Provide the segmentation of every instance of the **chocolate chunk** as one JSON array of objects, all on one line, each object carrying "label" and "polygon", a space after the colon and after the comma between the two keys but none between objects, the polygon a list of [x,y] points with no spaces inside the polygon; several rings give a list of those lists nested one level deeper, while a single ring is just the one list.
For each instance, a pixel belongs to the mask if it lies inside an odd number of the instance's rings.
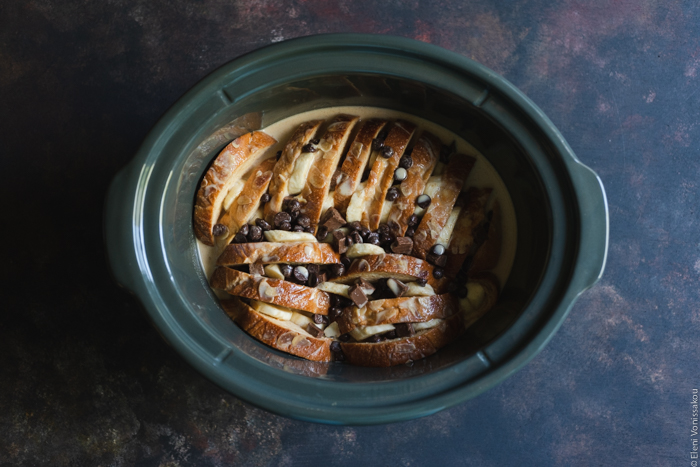
[{"label": "chocolate chunk", "polygon": [[303,266],[296,266],[293,271],[293,276],[298,282],[303,283],[307,281],[309,277],[309,272],[307,268]]},{"label": "chocolate chunk", "polygon": [[261,197],[260,201],[261,203],[265,203],[269,202],[271,198],[269,194],[268,193],[264,193]]},{"label": "chocolate chunk", "polygon": [[416,206],[417,204],[420,208],[425,209],[430,205],[431,201],[430,195],[422,194],[417,197],[416,202]]},{"label": "chocolate chunk", "polygon": [[249,273],[254,275],[258,275],[262,276],[265,273],[263,264],[261,263],[254,263],[249,265]]},{"label": "chocolate chunk", "polygon": [[384,340],[383,336],[378,334],[374,334],[376,335],[373,335],[364,340],[363,342],[370,343],[376,343],[380,342]]},{"label": "chocolate chunk", "polygon": [[317,273],[309,273],[307,284],[310,287],[315,287],[319,284],[318,275]]},{"label": "chocolate chunk", "polygon": [[414,226],[418,225],[420,220],[417,215],[413,214],[408,218],[407,224],[409,225],[407,226]]},{"label": "chocolate chunk", "polygon": [[322,335],[323,331],[313,324],[309,323],[311,324],[307,324],[306,331],[314,337],[318,337]]},{"label": "chocolate chunk", "polygon": [[387,339],[393,339],[397,338],[397,335],[396,330],[392,330],[384,334],[384,337]]},{"label": "chocolate chunk", "polygon": [[394,325],[397,337],[401,338],[406,337],[412,336],[415,332],[411,323],[398,323]]},{"label": "chocolate chunk", "polygon": [[287,231],[291,231],[292,229],[291,223],[289,222],[284,222],[278,226],[279,231],[280,230]]},{"label": "chocolate chunk", "polygon": [[263,232],[266,231],[272,230],[272,226],[266,221],[263,219],[259,218],[255,220],[255,224],[262,229]]},{"label": "chocolate chunk", "polygon": [[427,278],[424,278],[420,277],[416,279],[416,282],[419,286],[424,287],[427,283]]},{"label": "chocolate chunk", "polygon": [[284,223],[291,223],[292,218],[290,214],[286,212],[282,211],[283,212],[278,212],[274,217],[274,225],[278,228]]},{"label": "chocolate chunk", "polygon": [[360,308],[366,305],[368,301],[368,299],[366,295],[362,289],[357,283],[350,288],[349,293],[350,298],[358,308]]},{"label": "chocolate chunk", "polygon": [[319,324],[323,324],[323,321],[324,315],[319,314],[315,314],[314,313],[313,318],[314,323]]},{"label": "chocolate chunk", "polygon": [[403,155],[405,156],[402,156],[399,162],[399,167],[406,169],[408,169],[412,167],[413,166],[413,162],[412,158],[408,155]]},{"label": "chocolate chunk", "polygon": [[352,262],[352,259],[347,257],[348,256],[341,256],[341,262],[345,267],[347,269],[351,266]]},{"label": "chocolate chunk", "polygon": [[229,230],[228,227],[222,224],[218,223],[219,224],[215,224],[212,230],[213,235],[216,237],[222,236],[228,234]]},{"label": "chocolate chunk", "polygon": [[444,278],[444,270],[440,267],[435,267],[433,271],[433,275],[435,279],[441,279],[443,276]]},{"label": "chocolate chunk", "polygon": [[388,201],[395,201],[399,196],[399,191],[398,187],[394,186],[393,186],[387,190],[386,199]]},{"label": "chocolate chunk", "polygon": [[338,337],[339,341],[344,342],[348,342],[351,338],[350,334],[348,333],[344,334],[343,334]]},{"label": "chocolate chunk", "polygon": [[457,294],[459,298],[466,298],[468,294],[468,289],[466,286],[462,286],[457,290]]},{"label": "chocolate chunk", "polygon": [[320,225],[325,226],[328,230],[332,231],[337,229],[341,227],[346,224],[345,220],[338,210],[332,207],[325,212],[320,221]]},{"label": "chocolate chunk", "polygon": [[396,182],[400,182],[404,181],[407,177],[408,173],[406,169],[401,167],[400,167],[395,170],[394,175],[394,179]]},{"label": "chocolate chunk", "polygon": [[373,285],[368,282],[363,278],[359,278],[356,282],[356,284],[360,286],[365,293],[366,295],[370,295],[374,293],[376,289]]},{"label": "chocolate chunk", "polygon": [[391,249],[393,253],[399,254],[408,255],[412,252],[413,248],[413,240],[408,237],[397,237],[395,241],[391,245]]},{"label": "chocolate chunk", "polygon": [[312,153],[317,151],[317,149],[313,144],[309,143],[302,147],[302,152],[307,153]]},{"label": "chocolate chunk", "polygon": [[248,237],[247,235],[249,241],[252,242],[260,242],[263,238],[263,231],[260,227],[256,225],[253,225],[249,227]]},{"label": "chocolate chunk", "polygon": [[387,158],[391,158],[394,154],[394,149],[389,146],[384,145],[380,151],[379,153],[382,157]]},{"label": "chocolate chunk", "polygon": [[303,231],[307,233],[313,234],[315,229],[311,226],[307,226],[309,227],[304,227],[304,229]]},{"label": "chocolate chunk", "polygon": [[350,235],[354,244],[359,244],[363,243],[363,239],[359,232],[357,231],[353,231]]},{"label": "chocolate chunk", "polygon": [[341,254],[346,253],[349,247],[352,246],[353,242],[351,238],[346,236],[345,235],[342,239],[338,240],[338,253]]},{"label": "chocolate chunk", "polygon": [[446,264],[447,260],[447,256],[445,255],[438,255],[434,253],[431,250],[426,256],[427,261],[432,264],[439,267],[444,267]]},{"label": "chocolate chunk", "polygon": [[283,264],[279,266],[282,273],[285,278],[288,278],[292,276],[293,272],[293,268],[291,265],[287,264]]},{"label": "chocolate chunk", "polygon": [[437,243],[431,247],[430,252],[436,255],[442,255],[444,254],[446,250],[444,246],[441,244]]},{"label": "chocolate chunk", "polygon": [[317,240],[322,241],[325,239],[328,234],[329,230],[326,226],[320,226],[317,231],[316,236]]},{"label": "chocolate chunk", "polygon": [[247,239],[246,235],[243,234],[239,232],[239,233],[236,234],[233,239],[233,243],[247,243]]},{"label": "chocolate chunk", "polygon": [[408,227],[405,233],[406,238],[407,237],[412,238],[415,234],[415,228],[413,227]]},{"label": "chocolate chunk", "polygon": [[340,241],[342,238],[346,237],[346,235],[343,231],[339,230],[334,230],[332,233],[332,234],[336,241]]},{"label": "chocolate chunk", "polygon": [[337,264],[332,264],[329,269],[330,273],[333,278],[342,276],[345,272],[345,266],[341,263],[335,263]]},{"label": "chocolate chunk", "polygon": [[327,273],[325,272],[321,272],[319,273],[318,274],[318,282],[319,284],[327,281]]},{"label": "chocolate chunk", "polygon": [[292,199],[288,201],[286,208],[289,213],[299,212],[301,208],[301,203],[296,199]]},{"label": "chocolate chunk", "polygon": [[376,137],[378,138],[373,139],[372,144],[372,149],[377,151],[381,150],[384,146],[384,138]]},{"label": "chocolate chunk", "polygon": [[380,234],[384,232],[389,232],[389,227],[385,224],[380,224],[377,229],[377,232]]},{"label": "chocolate chunk", "polygon": [[401,236],[401,229],[398,223],[392,220],[392,221],[387,222],[387,227],[389,228],[389,232],[396,237]]},{"label": "chocolate chunk", "polygon": [[296,225],[292,227],[292,231],[297,232],[304,232],[304,227],[299,225]]},{"label": "chocolate chunk", "polygon": [[367,243],[375,245],[379,245],[380,241],[379,238],[379,234],[375,233],[369,233],[366,238],[365,243]]},{"label": "chocolate chunk", "polygon": [[333,191],[341,181],[344,175],[342,171],[340,169],[336,169],[330,180],[330,186],[328,190]]},{"label": "chocolate chunk", "polygon": [[390,277],[387,281],[387,286],[391,291],[396,298],[401,297],[405,294],[409,287],[401,281]]},{"label": "chocolate chunk", "polygon": [[238,232],[246,236],[248,235],[249,229],[249,225],[247,224],[243,224],[245,225],[241,226]]}]

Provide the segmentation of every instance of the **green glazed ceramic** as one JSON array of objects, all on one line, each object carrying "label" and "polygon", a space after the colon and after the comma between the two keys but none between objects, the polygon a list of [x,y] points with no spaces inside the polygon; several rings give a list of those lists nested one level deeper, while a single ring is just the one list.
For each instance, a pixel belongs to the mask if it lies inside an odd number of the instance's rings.
[{"label": "green glazed ceramic", "polygon": [[[233,60],[204,79],[177,102],[154,127],[132,161],[114,178],[106,200],[105,235],[110,263],[117,281],[137,296],[160,334],[195,368],[212,381],[243,400],[279,414],[305,420],[336,424],[378,424],[423,417],[472,398],[505,379],[537,354],[558,329],[580,293],[594,284],[603,272],[608,246],[608,212],[603,186],[595,173],[578,161],[560,133],[538,107],[500,75],[464,57],[435,46],[403,38],[374,35],[324,35],[284,41]],[[518,222],[518,246],[513,270],[496,307],[469,329],[463,339],[408,367],[365,368],[333,363],[313,363],[273,350],[244,334],[221,310],[200,268],[192,226],[193,199],[200,179],[210,161],[233,138],[302,111],[339,105],[367,105],[401,110],[433,121],[473,142],[497,170],[511,193]]]}]

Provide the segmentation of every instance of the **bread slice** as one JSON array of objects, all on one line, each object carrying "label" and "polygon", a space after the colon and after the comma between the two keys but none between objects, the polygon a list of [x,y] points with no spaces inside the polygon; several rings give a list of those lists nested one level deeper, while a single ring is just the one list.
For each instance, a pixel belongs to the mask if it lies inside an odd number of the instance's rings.
[{"label": "bread slice", "polygon": [[365,256],[354,260],[344,275],[333,279],[331,281],[347,284],[353,283],[361,277],[370,282],[382,279],[394,278],[403,282],[415,281],[421,278],[426,279],[436,292],[441,293],[447,284],[445,278],[437,279],[433,276],[433,266],[426,261],[412,256],[395,254]]},{"label": "bread slice", "polygon": [[314,337],[299,326],[289,321],[282,321],[257,312],[239,299],[222,300],[221,304],[225,312],[246,332],[260,341],[278,350],[292,354],[312,361],[327,362],[331,360],[330,344],[332,339],[321,337]]},{"label": "bread slice", "polygon": [[433,354],[438,350],[456,339],[464,330],[462,323],[462,315],[458,313],[441,322],[438,326],[417,333],[413,336],[404,338],[387,340],[379,343],[340,343],[346,362],[355,365],[374,367],[386,367],[398,365],[421,359]]},{"label": "bread slice", "polygon": [[330,304],[330,296],[322,290],[297,284],[292,282],[269,278],[250,274],[225,267],[216,267],[209,284],[214,288],[223,290],[232,295],[274,304],[293,309],[307,311],[311,313],[327,315]]},{"label": "bread slice", "polygon": [[203,178],[196,196],[193,219],[195,234],[198,239],[208,246],[214,246],[215,242],[212,230],[219,218],[223,201],[232,185],[263,157],[266,151],[277,142],[274,138],[260,131],[256,131],[244,135],[234,140],[221,151]]},{"label": "bread slice", "polygon": [[446,223],[469,174],[475,162],[475,157],[460,154],[453,154],[448,163],[445,172],[442,176],[443,183],[441,189],[432,200],[414,234],[414,248],[413,253],[420,258],[425,258],[428,251],[435,243]]},{"label": "bread slice", "polygon": [[468,295],[464,298],[459,300],[459,306],[463,316],[464,327],[468,328],[490,310],[491,310],[496,303],[500,292],[498,284],[498,280],[492,273],[484,272],[470,277],[467,283]]},{"label": "bread slice", "polygon": [[501,255],[502,241],[502,232],[500,204],[495,200],[491,209],[491,218],[486,233],[486,237],[482,245],[475,252],[470,271],[473,272],[485,271],[495,268]]},{"label": "bread slice", "polygon": [[458,273],[467,257],[475,253],[475,235],[486,218],[485,206],[491,194],[492,189],[488,188],[479,189],[477,188],[469,188],[466,193],[467,200],[461,211],[454,228],[454,233],[447,249],[447,262],[445,268],[446,276],[453,277]]},{"label": "bread slice", "polygon": [[264,216],[267,221],[272,223],[275,215],[282,210],[284,198],[288,195],[288,188],[289,180],[294,170],[296,162],[302,151],[303,146],[309,143],[316,134],[322,123],[320,120],[313,120],[301,124],[295,131],[286,145],[282,153],[273,170],[273,176],[269,186],[270,201],[264,206]]},{"label": "bread slice", "polygon": [[400,195],[394,202],[388,215],[387,221],[397,223],[400,235],[404,235],[408,227],[408,219],[414,214],[416,198],[423,193],[427,182],[439,159],[441,144],[440,139],[425,131],[418,139],[411,153],[413,164],[407,171],[407,178],[400,185],[399,191]]},{"label": "bread slice", "polygon": [[303,214],[309,217],[312,225],[317,225],[323,211],[324,202],[329,193],[332,177],[337,167],[347,141],[353,129],[359,118],[351,115],[338,115],[332,120],[320,142],[313,164],[310,169],[305,185],[300,197],[304,203],[301,210]]},{"label": "bread slice", "polygon": [[330,244],[313,242],[285,243],[260,242],[255,243],[229,244],[217,260],[217,266],[232,266],[257,263],[268,264],[284,263],[289,264],[299,264],[306,263],[323,264],[340,263],[340,255],[335,252]]},{"label": "bread slice", "polygon": [[365,307],[360,308],[353,306],[346,308],[337,320],[340,333],[344,334],[359,326],[371,326],[384,324],[407,323],[424,322],[439,318],[443,319],[453,315],[459,311],[458,299],[453,294],[448,294],[414,297],[406,297],[369,301]]},{"label": "bread slice", "polygon": [[227,246],[240,228],[249,221],[249,220],[259,208],[261,196],[266,192],[273,174],[272,170],[276,163],[275,158],[271,158],[265,160],[255,167],[245,183],[239,195],[234,199],[229,208],[219,221],[219,223],[225,225],[228,229],[228,234],[217,238],[217,244],[221,247]]},{"label": "bread slice", "polygon": [[334,194],[334,206],[340,213],[344,215],[352,195],[359,185],[366,166],[371,154],[373,141],[385,126],[388,121],[376,119],[370,119],[363,124],[351,145],[340,169],[340,176],[338,180]]}]

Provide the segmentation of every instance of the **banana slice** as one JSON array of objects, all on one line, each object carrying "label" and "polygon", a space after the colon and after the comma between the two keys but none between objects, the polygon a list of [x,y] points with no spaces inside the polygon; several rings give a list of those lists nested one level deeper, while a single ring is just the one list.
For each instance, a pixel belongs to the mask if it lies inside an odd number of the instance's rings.
[{"label": "banana slice", "polygon": [[224,199],[223,203],[223,210],[228,211],[232,203],[238,196],[241,192],[245,184],[245,180],[240,179],[235,181],[233,185]]},{"label": "banana slice", "polygon": [[355,258],[363,256],[372,255],[382,255],[386,253],[384,249],[377,245],[365,243],[359,244],[354,244],[347,250],[346,255],[349,258]]},{"label": "banana slice", "polygon": [[478,310],[481,306],[484,300],[485,296],[485,290],[479,283],[475,282],[469,282],[467,286],[468,293],[466,298],[460,299],[460,305],[463,310],[467,311],[471,311]]},{"label": "banana slice", "polygon": [[380,219],[380,223],[387,223],[388,219],[389,219],[389,215],[394,204],[394,202],[390,202],[388,201],[384,203]]},{"label": "banana slice", "polygon": [[318,284],[316,288],[325,292],[340,295],[345,297],[349,297],[349,291],[351,287],[349,285],[341,284],[333,282],[325,282]]},{"label": "banana slice", "polygon": [[326,197],[323,202],[322,208],[322,212],[324,212],[328,209],[332,207],[334,207],[335,191],[330,191],[328,195]]},{"label": "banana slice", "polygon": [[441,231],[436,243],[448,247],[457,221],[462,209],[461,207],[455,207],[452,211],[444,227]]},{"label": "banana slice", "polygon": [[360,183],[355,192],[352,196],[350,202],[346,211],[346,219],[347,223],[361,220],[364,206],[364,191],[366,182],[362,182],[364,183]]},{"label": "banana slice", "polygon": [[435,295],[434,290],[431,285],[427,284],[424,286],[417,285],[419,284],[415,282],[410,282],[405,284],[409,287],[406,291],[403,296],[407,297],[410,296],[430,296]]},{"label": "banana slice", "polygon": [[393,325],[389,324],[382,324],[384,325],[367,326],[361,327],[357,327],[350,331],[350,335],[357,341],[361,341],[370,337],[374,335],[384,333],[395,329]]},{"label": "banana slice", "polygon": [[279,265],[277,264],[270,264],[265,266],[264,267],[265,275],[272,278],[284,280],[285,278],[280,269]]},{"label": "banana slice", "polygon": [[324,333],[325,337],[331,338],[340,336],[340,334],[339,327],[337,322],[332,322],[329,326],[325,328]]},{"label": "banana slice", "polygon": [[438,326],[442,321],[445,321],[442,319],[435,319],[425,322],[416,323],[412,323],[413,328],[416,332],[421,330],[428,329]]},{"label": "banana slice", "polygon": [[294,170],[289,180],[288,187],[288,191],[289,195],[295,195],[301,192],[305,186],[309,171],[311,167],[315,157],[314,153],[302,153],[297,160],[295,166]]},{"label": "banana slice", "polygon": [[313,234],[305,232],[293,232],[281,230],[271,230],[264,232],[265,239],[270,242],[317,242],[317,240]]},{"label": "banana slice", "polygon": [[286,308],[254,300],[251,300],[251,307],[258,312],[272,317],[278,319],[285,321],[289,321],[293,316],[293,312]]}]

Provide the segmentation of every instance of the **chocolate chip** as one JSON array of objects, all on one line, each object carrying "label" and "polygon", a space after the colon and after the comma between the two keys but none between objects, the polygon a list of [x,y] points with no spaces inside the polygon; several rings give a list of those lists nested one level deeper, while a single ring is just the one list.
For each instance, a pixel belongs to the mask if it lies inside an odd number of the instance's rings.
[{"label": "chocolate chip", "polygon": [[365,239],[369,236],[369,235],[371,232],[371,230],[367,227],[362,225],[358,231],[364,240]]},{"label": "chocolate chip", "polygon": [[389,230],[389,232],[395,236],[401,236],[400,233],[401,229],[398,223],[392,220],[387,222],[387,226]]},{"label": "chocolate chip", "polygon": [[393,253],[399,254],[408,255],[412,252],[413,248],[413,240],[408,237],[397,237],[395,241],[391,245],[391,249]]},{"label": "chocolate chip", "polygon": [[307,226],[309,227],[304,227],[304,232],[308,233],[313,234],[315,229],[311,226]]},{"label": "chocolate chip", "polygon": [[468,288],[465,286],[463,286],[458,289],[457,294],[459,298],[466,298],[468,294]]},{"label": "chocolate chip", "polygon": [[289,213],[282,211],[284,212],[278,212],[274,217],[274,225],[279,228],[281,224],[285,223],[290,223],[292,219],[291,215]]},{"label": "chocolate chip", "polygon": [[401,167],[400,167],[395,170],[394,175],[394,180],[398,182],[402,182],[406,179],[408,174],[406,169]]},{"label": "chocolate chip", "polygon": [[261,203],[265,203],[269,202],[271,198],[269,194],[268,193],[264,193],[261,197],[260,201]]},{"label": "chocolate chip", "polygon": [[393,156],[394,154],[394,149],[389,146],[383,146],[379,153],[380,153],[381,156],[385,158],[389,158]]},{"label": "chocolate chip", "polygon": [[338,210],[332,207],[324,213],[319,223],[321,225],[326,227],[330,231],[336,230],[346,224],[345,220]]},{"label": "chocolate chip", "polygon": [[344,342],[348,342],[351,338],[350,334],[348,333],[344,334],[343,334],[338,337],[339,341]]},{"label": "chocolate chip", "polygon": [[445,255],[437,255],[431,251],[426,255],[426,257],[427,261],[432,264],[439,267],[444,267],[446,264],[447,260],[447,256]]},{"label": "chocolate chip", "polygon": [[344,353],[340,352],[336,352],[332,353],[332,354],[334,361],[338,361],[341,362],[345,360],[345,356]]},{"label": "chocolate chip", "polygon": [[406,230],[405,235],[405,236],[411,238],[414,236],[415,232],[415,228],[414,227],[410,227]]},{"label": "chocolate chip", "polygon": [[395,297],[402,297],[408,291],[408,286],[401,281],[390,277],[387,281],[387,286],[391,291]]},{"label": "chocolate chip", "polygon": [[438,267],[435,267],[433,271],[433,275],[435,279],[441,279],[443,276],[444,278],[444,271],[442,268]]},{"label": "chocolate chip", "polygon": [[309,273],[307,268],[303,266],[296,266],[293,271],[293,276],[298,282],[303,283],[307,281],[309,277]]},{"label": "chocolate chip", "polygon": [[418,225],[420,220],[417,215],[413,214],[408,218],[407,222],[408,226],[414,226]]},{"label": "chocolate chip", "polygon": [[403,155],[405,156],[402,156],[399,162],[399,167],[406,169],[408,169],[412,167],[413,166],[413,162],[412,158],[408,155]]},{"label": "chocolate chip", "polygon": [[341,256],[341,262],[345,267],[346,269],[350,268],[350,267],[352,263],[352,259],[347,257],[348,256]]},{"label": "chocolate chip", "polygon": [[446,250],[444,246],[441,244],[437,243],[431,247],[430,252],[436,255],[444,255],[444,254]]},{"label": "chocolate chip", "polygon": [[385,224],[380,224],[377,229],[377,232],[381,234],[383,232],[387,232],[389,231],[389,227]]},{"label": "chocolate chip", "polygon": [[261,231],[267,231],[272,230],[272,226],[266,221],[263,219],[259,218],[255,220],[255,224],[263,230]]},{"label": "chocolate chip", "polygon": [[381,244],[390,244],[395,240],[395,236],[389,232],[382,232],[379,237],[380,243]]},{"label": "chocolate chip", "polygon": [[359,285],[355,283],[349,290],[348,294],[350,298],[358,308],[360,308],[366,305],[368,301],[368,299],[365,293]]},{"label": "chocolate chip", "polygon": [[302,147],[302,152],[307,153],[312,153],[317,151],[317,149],[313,144],[309,143]]},{"label": "chocolate chip", "polygon": [[309,323],[311,324],[307,324],[306,331],[314,337],[319,337],[323,332],[323,331],[313,324]]},{"label": "chocolate chip", "polygon": [[398,323],[394,325],[397,337],[403,338],[404,337],[408,337],[414,334],[414,330],[411,323]]},{"label": "chocolate chip", "polygon": [[320,139],[319,138],[315,138],[311,140],[310,139],[310,143],[315,144],[313,145],[318,145],[320,143]]},{"label": "chocolate chip", "polygon": [[213,235],[216,237],[222,236],[228,234],[229,229],[228,228],[228,227],[224,225],[219,223],[214,225],[212,231]]},{"label": "chocolate chip", "polygon": [[387,190],[386,199],[388,201],[395,201],[399,196],[399,191],[398,187],[394,186],[393,186]]},{"label": "chocolate chip", "polygon": [[371,336],[364,340],[364,342],[371,343],[377,343],[383,341],[384,339],[381,335],[377,334]]},{"label": "chocolate chip", "polygon": [[233,239],[233,243],[247,243],[247,239],[246,235],[243,234],[239,232],[239,233],[236,234]]},{"label": "chocolate chip", "polygon": [[320,270],[319,265],[317,264],[309,263],[311,264],[306,264],[305,268],[306,267],[309,273],[313,273],[318,274]]},{"label": "chocolate chip", "polygon": [[342,276],[345,272],[345,266],[341,263],[335,263],[337,264],[332,264],[329,269],[330,273],[331,273],[331,277],[338,277]]},{"label": "chocolate chip", "polygon": [[289,231],[293,228],[292,227],[290,222],[285,222],[280,225],[279,225],[278,229],[281,230],[285,231]]},{"label": "chocolate chip", "polygon": [[263,264],[259,263],[249,264],[249,274],[260,275],[260,276],[264,275],[264,268]]},{"label": "chocolate chip", "polygon": [[255,225],[251,226],[250,226],[248,234],[248,240],[251,242],[260,242],[263,238],[263,231],[259,226]]},{"label": "chocolate chip", "polygon": [[327,237],[329,230],[326,226],[320,226],[317,231],[316,236],[317,240],[322,241]]},{"label": "chocolate chip", "polygon": [[363,243],[363,239],[359,232],[357,231],[355,231],[350,234],[350,236],[354,244],[359,244]]},{"label": "chocolate chip", "polygon": [[295,225],[292,229],[292,231],[297,232],[304,232],[304,227],[299,225]]},{"label": "chocolate chip", "polygon": [[420,286],[423,287],[427,284],[427,277],[420,277],[416,279],[416,283]]},{"label": "chocolate chip", "polygon": [[296,199],[291,199],[287,204],[287,211],[291,213],[292,212],[296,212],[300,210],[301,208],[301,203]]},{"label": "chocolate chip", "polygon": [[307,284],[310,287],[316,287],[319,283],[318,274],[316,273],[309,273]]},{"label": "chocolate chip", "polygon": [[351,230],[352,231],[356,231],[362,228],[362,226],[360,222],[358,221],[354,221],[348,224],[347,223],[347,228]]},{"label": "chocolate chip", "polygon": [[243,224],[240,228],[238,232],[239,233],[240,233],[247,236],[249,229],[249,225],[247,224]]},{"label": "chocolate chip", "polygon": [[375,245],[379,245],[380,241],[379,238],[379,234],[375,233],[371,233],[369,234],[368,234],[365,240],[365,243],[367,243]]},{"label": "chocolate chip", "polygon": [[323,324],[323,320],[324,316],[320,314],[315,314],[314,313],[313,318],[314,323],[319,324]]},{"label": "chocolate chip", "polygon": [[291,277],[293,273],[293,268],[291,265],[287,264],[282,264],[281,266],[280,264],[280,269],[284,277],[287,278]]},{"label": "chocolate chip", "polygon": [[431,199],[429,195],[423,194],[419,196],[418,196],[416,200],[416,206],[417,204],[420,208],[425,209],[430,205],[431,201]]},{"label": "chocolate chip", "polygon": [[378,137],[373,139],[372,144],[372,149],[376,151],[378,151],[382,149],[384,145],[384,139]]},{"label": "chocolate chip", "polygon": [[342,352],[342,350],[339,342],[337,341],[332,341],[330,344],[330,350],[335,353]]},{"label": "chocolate chip", "polygon": [[280,151],[277,151],[276,154],[276,158],[280,158],[282,154],[282,153],[281,149]]}]

